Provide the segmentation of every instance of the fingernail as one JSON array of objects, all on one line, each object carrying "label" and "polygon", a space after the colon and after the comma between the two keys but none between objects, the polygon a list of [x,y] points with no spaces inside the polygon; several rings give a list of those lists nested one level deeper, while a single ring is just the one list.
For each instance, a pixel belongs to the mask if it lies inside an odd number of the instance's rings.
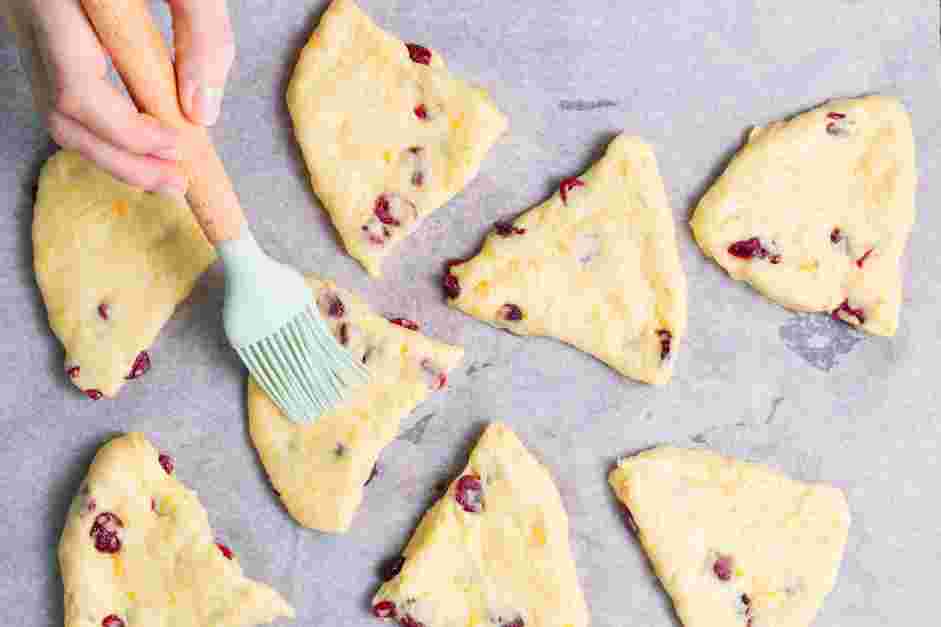
[{"label": "fingernail", "polygon": [[181,188],[173,184],[167,183],[163,183],[153,190],[155,193],[165,195],[177,200],[181,204],[186,205],[185,191]]},{"label": "fingernail", "polygon": [[211,126],[216,123],[220,114],[223,92],[222,88],[201,85],[196,91],[193,101],[194,116],[199,123],[207,126]]}]

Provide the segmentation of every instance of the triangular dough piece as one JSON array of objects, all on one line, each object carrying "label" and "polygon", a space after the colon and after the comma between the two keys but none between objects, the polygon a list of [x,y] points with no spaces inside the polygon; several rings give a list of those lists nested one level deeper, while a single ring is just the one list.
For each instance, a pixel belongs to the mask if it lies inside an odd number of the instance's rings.
[{"label": "triangular dough piece", "polygon": [[69,511],[59,547],[59,560],[65,594],[65,627],[240,627],[268,623],[278,617],[294,617],[294,609],[273,589],[245,577],[233,551],[215,540],[206,512],[195,494],[173,476],[173,459],[157,451],[141,433],[131,433],[108,442],[99,450]]},{"label": "triangular dough piece", "polygon": [[909,116],[897,99],[873,96],[855,99],[835,100],[790,120],[753,128],[745,145],[700,202],[691,223],[699,246],[736,280],[744,280],[774,302],[798,311],[823,311],[876,335],[895,335],[902,293],[899,262],[914,222],[916,177],[914,144]]},{"label": "triangular dough piece", "polygon": [[407,44],[379,28],[352,0],[333,0],[301,54],[287,93],[287,101],[315,193],[327,209],[350,254],[373,276],[379,276],[381,260],[399,242],[416,229],[423,218],[458,194],[476,175],[488,151],[505,130],[508,123],[484,91],[453,77],[438,53],[414,44]]},{"label": "triangular dough piece", "polygon": [[659,578],[673,600],[674,606],[685,627],[808,627],[834,585],[847,539],[850,517],[844,493],[831,486],[795,481],[764,466],[730,459],[708,451],[660,447],[621,461],[608,480],[628,510],[628,516]]},{"label": "triangular dough piece", "polygon": [[673,361],[685,331],[687,313],[685,276],[679,261],[673,219],[652,149],[638,138],[621,135],[610,144],[604,157],[580,177],[563,180],[559,192],[546,202],[519,217],[514,223],[498,223],[479,254],[469,261],[450,265],[445,278],[445,289],[452,305],[471,315],[519,335],[553,336],[597,357],[622,374],[649,383],[663,384],[671,378]]},{"label": "triangular dough piece", "polygon": [[298,424],[285,417],[250,377],[248,385],[248,408],[251,437],[274,487],[292,516],[304,526],[327,532],[341,533],[347,531],[363,497],[364,485],[370,481],[378,455],[398,434],[400,421],[430,394],[446,385],[448,372],[460,362],[464,349],[433,340],[419,333],[414,322],[397,318],[394,323],[376,314],[352,293],[338,289],[334,283],[309,276],[307,280],[316,296],[320,311],[340,343],[348,347],[370,372],[370,381],[351,393],[343,403],[310,424]]},{"label": "triangular dough piece", "polygon": [[490,424],[472,453],[468,465],[444,496],[426,513],[393,571],[373,599],[373,613],[380,618],[396,619],[404,626],[470,627],[586,627],[590,621],[569,544],[568,519],[558,491],[547,469],[531,456],[513,432],[501,423]]},{"label": "triangular dough piece", "polygon": [[50,326],[65,348],[65,374],[92,399],[115,396],[126,380],[140,376],[151,366],[147,351],[179,302],[187,297],[199,276],[215,260],[215,252],[187,207],[170,198],[127,186],[74,152],[60,151],[45,164],[40,177],[33,223],[34,269],[47,310]]}]

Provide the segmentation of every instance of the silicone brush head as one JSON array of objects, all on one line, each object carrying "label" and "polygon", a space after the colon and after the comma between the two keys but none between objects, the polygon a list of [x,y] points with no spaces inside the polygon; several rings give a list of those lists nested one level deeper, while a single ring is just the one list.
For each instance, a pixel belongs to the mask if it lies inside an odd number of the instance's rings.
[{"label": "silicone brush head", "polygon": [[248,230],[244,228],[240,239],[224,242],[217,247],[225,265],[226,291],[224,310],[224,326],[229,340],[257,383],[289,419],[300,423],[309,423],[340,403],[353,388],[368,380],[368,371],[336,340],[319,314],[310,289],[299,272],[270,258],[260,249]]}]

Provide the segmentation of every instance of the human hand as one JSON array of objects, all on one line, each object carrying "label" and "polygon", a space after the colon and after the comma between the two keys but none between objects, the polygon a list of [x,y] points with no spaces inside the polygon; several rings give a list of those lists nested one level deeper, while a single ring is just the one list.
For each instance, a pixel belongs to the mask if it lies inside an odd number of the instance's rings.
[{"label": "human hand", "polygon": [[[37,107],[45,119],[53,139],[62,147],[75,150],[129,184],[150,190],[181,197],[186,187],[184,175],[175,163],[180,135],[178,131],[137,110],[133,102],[117,90],[107,79],[107,54],[84,13],[79,0],[12,0],[14,29],[26,54]],[[235,55],[234,41],[225,0],[167,0],[173,17],[175,60],[179,99],[183,113],[194,123],[209,126],[215,123],[219,115],[225,81]]]}]

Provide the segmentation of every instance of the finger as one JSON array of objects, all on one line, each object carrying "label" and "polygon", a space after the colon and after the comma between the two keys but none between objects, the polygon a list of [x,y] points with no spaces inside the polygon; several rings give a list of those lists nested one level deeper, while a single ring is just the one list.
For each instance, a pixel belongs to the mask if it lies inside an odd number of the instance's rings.
[{"label": "finger", "polygon": [[78,84],[67,84],[59,89],[55,109],[64,115],[76,120],[102,139],[124,150],[140,155],[152,155],[163,159],[176,160],[179,131],[161,124],[155,118],[138,112],[130,100],[118,91],[105,79],[94,79]]},{"label": "finger", "polygon": [[234,38],[225,0],[168,0],[173,17],[177,78],[180,100],[184,113],[195,123],[211,126],[218,120],[226,79],[235,57]]},{"label": "finger", "polygon": [[50,133],[57,144],[64,148],[75,150],[118,178],[133,186],[147,190],[167,194],[182,201],[186,188],[186,180],[180,170],[173,162],[165,161],[152,157],[133,154],[104,141],[78,122],[54,110],[50,115],[49,122]]},{"label": "finger", "polygon": [[118,148],[140,155],[152,154],[167,159],[175,159],[179,132],[163,125],[153,118],[138,112],[131,101],[116,90],[106,79],[107,65],[105,54],[77,0],[60,0],[43,4],[44,9],[37,14],[40,46],[44,62],[53,84],[52,106],[55,111],[80,123],[85,129]]}]

